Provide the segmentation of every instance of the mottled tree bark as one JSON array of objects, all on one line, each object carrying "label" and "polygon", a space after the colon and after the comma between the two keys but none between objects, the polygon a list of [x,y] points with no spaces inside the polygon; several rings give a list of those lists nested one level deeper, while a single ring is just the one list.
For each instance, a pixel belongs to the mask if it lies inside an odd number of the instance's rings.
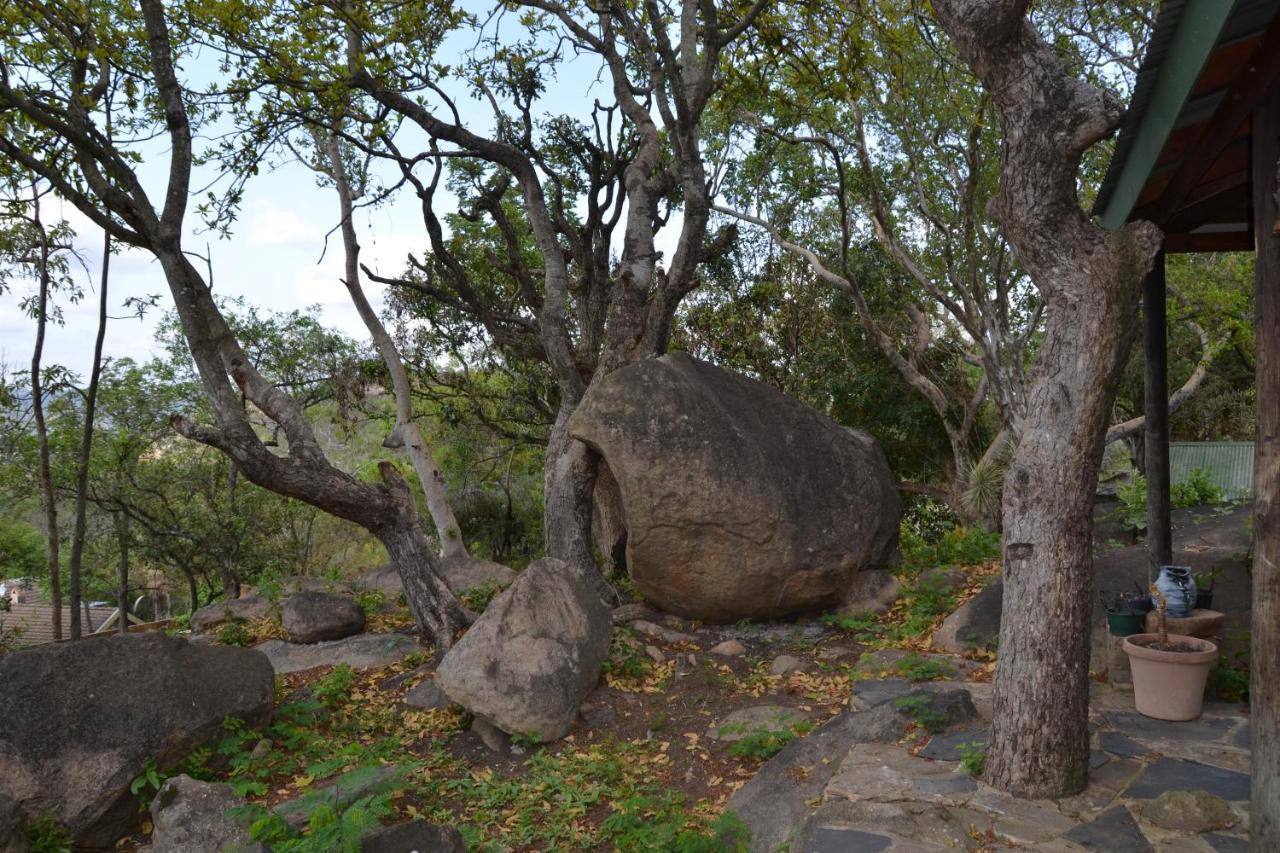
[{"label": "mottled tree bark", "polygon": [[1280,850],[1280,240],[1275,231],[1280,219],[1276,198],[1280,165],[1280,86],[1274,87],[1254,114],[1252,126],[1253,154],[1253,196],[1256,255],[1256,378],[1257,410],[1254,483],[1254,548],[1251,627],[1250,690],[1252,733],[1252,786],[1250,816],[1250,849],[1256,853]]},{"label": "mottled tree bark", "polygon": [[1020,796],[1047,797],[1071,795],[1085,788],[1088,765],[1088,670],[1092,583],[1092,509],[1097,475],[1120,371],[1132,342],[1141,283],[1161,242],[1160,231],[1148,223],[1134,223],[1111,233],[1092,223],[1080,208],[1075,190],[1082,152],[1115,130],[1123,108],[1113,97],[1071,76],[1064,64],[1026,19],[1027,0],[934,0],[935,13],[968,65],[994,98],[1001,119],[1003,142],[1001,188],[989,208],[1046,303],[1045,331],[1032,371],[1033,381],[1014,415],[1019,442],[1006,475],[1003,501],[1005,593],[996,676],[993,730],[987,757],[987,779],[998,788]]}]

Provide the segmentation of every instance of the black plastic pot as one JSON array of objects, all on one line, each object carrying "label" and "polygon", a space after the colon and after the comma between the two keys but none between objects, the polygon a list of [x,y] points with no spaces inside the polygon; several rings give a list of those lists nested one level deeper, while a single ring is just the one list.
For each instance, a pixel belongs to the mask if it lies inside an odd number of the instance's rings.
[{"label": "black plastic pot", "polygon": [[1213,589],[1206,590],[1198,590],[1196,595],[1195,606],[1196,609],[1204,609],[1211,610],[1213,603]]}]

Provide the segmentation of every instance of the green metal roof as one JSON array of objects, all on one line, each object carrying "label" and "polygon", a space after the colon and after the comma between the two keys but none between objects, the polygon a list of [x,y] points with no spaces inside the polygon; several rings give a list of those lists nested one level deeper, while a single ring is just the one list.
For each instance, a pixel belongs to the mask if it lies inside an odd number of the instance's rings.
[{"label": "green metal roof", "polygon": [[1170,470],[1171,482],[1176,485],[1184,480],[1193,470],[1202,469],[1208,473],[1212,482],[1222,490],[1227,499],[1245,499],[1253,495],[1254,442],[1170,442]]}]

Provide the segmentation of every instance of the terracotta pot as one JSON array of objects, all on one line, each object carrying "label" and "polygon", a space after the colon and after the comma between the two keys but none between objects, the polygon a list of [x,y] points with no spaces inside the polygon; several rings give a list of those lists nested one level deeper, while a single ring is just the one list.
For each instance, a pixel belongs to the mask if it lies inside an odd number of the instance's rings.
[{"label": "terracotta pot", "polygon": [[1169,642],[1191,647],[1196,651],[1182,652],[1161,651],[1147,647],[1159,639],[1157,634],[1143,633],[1124,638],[1123,647],[1130,660],[1137,711],[1147,717],[1180,722],[1200,717],[1208,674],[1218,660],[1217,645],[1207,640],[1173,634],[1168,635]]}]

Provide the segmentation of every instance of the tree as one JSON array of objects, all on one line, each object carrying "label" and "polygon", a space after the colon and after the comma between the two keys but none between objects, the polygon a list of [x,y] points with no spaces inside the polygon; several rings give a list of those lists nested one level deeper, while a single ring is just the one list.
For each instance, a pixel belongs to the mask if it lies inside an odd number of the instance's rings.
[{"label": "tree", "polygon": [[[214,417],[212,424],[176,414],[172,423],[181,434],[225,453],[249,480],[362,525],[381,540],[404,583],[406,596],[420,631],[446,650],[466,620],[463,608],[434,569],[434,559],[406,483],[391,464],[382,466],[382,484],[363,483],[329,464],[299,402],[267,380],[251,361],[217,307],[206,281],[182,249],[194,156],[194,132],[188,98],[197,99],[178,79],[175,61],[190,34],[186,26],[171,31],[162,0],[141,0],[139,17],[132,5],[104,4],[73,8],[37,0],[7,4],[0,52],[0,154],[45,178],[61,196],[120,243],[141,247],[154,255],[163,271]],[[127,105],[129,130],[161,128],[170,145],[169,168],[162,199],[157,204],[137,176],[131,152],[100,129],[99,120],[118,100]],[[253,428],[240,395],[280,427],[283,449],[272,448]]]},{"label": "tree", "polygon": [[1092,589],[1092,521],[1093,493],[1118,379],[1132,340],[1141,282],[1162,242],[1158,228],[1141,221],[1110,232],[1091,222],[1081,208],[1076,193],[1081,159],[1089,148],[1115,131],[1124,110],[1118,99],[1075,77],[1027,19],[1026,0],[934,0],[935,17],[989,95],[1000,119],[1002,138],[1000,189],[987,208],[1045,302],[1045,329],[1033,363],[1031,384],[1014,414],[1019,440],[1004,481],[1004,604],[1000,634],[992,734],[985,772],[993,786],[1023,797],[1067,796],[1085,788],[1088,767],[1088,652]]}]

